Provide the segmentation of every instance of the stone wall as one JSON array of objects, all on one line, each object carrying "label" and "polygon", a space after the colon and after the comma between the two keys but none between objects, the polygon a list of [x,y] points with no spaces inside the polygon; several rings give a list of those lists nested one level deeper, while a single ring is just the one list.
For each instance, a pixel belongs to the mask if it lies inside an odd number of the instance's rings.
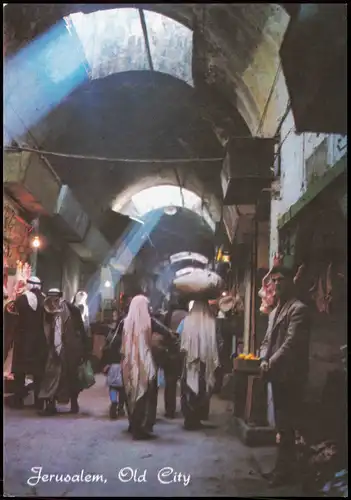
[{"label": "stone wall", "polygon": [[296,134],[293,115],[291,110],[282,124],[280,140],[280,196],[272,199],[271,206],[270,233],[270,264],[272,264],[274,255],[278,250],[279,239],[278,230],[278,218],[288,211],[290,207],[300,199],[311,185],[333,167],[347,152],[347,138],[339,135],[314,134],[310,133]]},{"label": "stone wall", "polygon": [[[280,236],[278,226],[279,217],[288,211],[306,192],[310,187],[336,165],[343,155],[347,154],[347,138],[337,135],[315,134],[310,133],[296,134],[292,112],[290,110],[281,127],[280,157],[280,193],[276,198],[272,197],[271,206],[270,229],[270,247],[269,251],[270,265],[272,265],[274,255],[278,250]],[[310,399],[318,399],[321,395],[328,373],[333,370],[341,368],[340,346],[347,342],[346,313],[339,311],[335,316],[312,312],[312,325],[310,356],[310,376],[308,394]],[[344,195],[344,202],[341,192],[340,197],[340,204],[346,207],[347,195]]]}]

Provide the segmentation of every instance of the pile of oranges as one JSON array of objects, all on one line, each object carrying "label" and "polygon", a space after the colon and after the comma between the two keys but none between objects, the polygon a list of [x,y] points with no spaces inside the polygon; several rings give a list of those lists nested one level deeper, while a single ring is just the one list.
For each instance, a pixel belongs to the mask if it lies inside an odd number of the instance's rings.
[{"label": "pile of oranges", "polygon": [[260,358],[252,353],[246,354],[243,353],[238,356],[238,359],[251,360],[259,360]]}]

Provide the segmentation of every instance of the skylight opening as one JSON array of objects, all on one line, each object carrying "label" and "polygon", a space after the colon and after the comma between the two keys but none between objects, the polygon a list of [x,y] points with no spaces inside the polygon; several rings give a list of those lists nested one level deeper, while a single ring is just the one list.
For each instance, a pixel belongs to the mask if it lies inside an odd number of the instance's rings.
[{"label": "skylight opening", "polygon": [[172,207],[185,208],[195,213],[204,219],[213,232],[215,229],[215,223],[206,207],[204,206],[200,197],[196,194],[186,189],[170,185],[164,186],[156,186],[145,189],[131,197],[131,202],[121,209],[122,214],[142,219],[149,212],[167,207]]},{"label": "skylight opening", "polygon": [[[76,32],[84,50],[87,61],[90,66],[92,79],[102,78],[117,73],[135,70],[153,70],[168,74],[184,81],[193,86],[192,71],[192,64],[193,34],[191,30],[170,18],[151,11],[141,10],[144,14],[146,27],[146,38],[144,34],[139,9],[133,8],[118,8],[109,10],[103,10],[87,14],[79,13],[71,14],[68,18]],[[148,55],[148,46],[151,50]]]}]

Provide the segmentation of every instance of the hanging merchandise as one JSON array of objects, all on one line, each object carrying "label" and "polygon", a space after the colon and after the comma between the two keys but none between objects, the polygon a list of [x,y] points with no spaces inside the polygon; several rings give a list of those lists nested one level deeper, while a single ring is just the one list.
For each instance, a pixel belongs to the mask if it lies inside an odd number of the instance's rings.
[{"label": "hanging merchandise", "polygon": [[27,280],[30,278],[31,274],[31,267],[28,263],[24,263],[24,264],[20,261],[18,261],[17,264],[15,283],[13,290],[13,295],[12,299],[15,300],[15,298],[23,293],[26,289]]},{"label": "hanging merchandise", "polygon": [[339,272],[335,264],[329,263],[327,267],[322,268],[317,275],[313,285],[309,292],[312,299],[319,313],[324,313],[329,315],[335,312],[336,307],[342,306],[345,295],[345,277],[343,273]]},{"label": "hanging merchandise", "polygon": [[29,240],[29,236],[32,228],[20,215],[20,211],[10,199],[5,194],[3,209],[3,232],[4,236],[3,241],[4,241],[3,246],[4,255],[6,256],[9,268],[14,269],[16,266],[16,260],[24,261],[28,259],[31,251]]},{"label": "hanging merchandise", "polygon": [[26,290],[27,281],[31,275],[31,267],[28,263],[23,264],[21,261],[17,261],[17,265],[15,278],[13,286],[11,291],[9,290],[8,300],[6,304],[6,311],[10,314],[18,314],[14,307],[14,301],[18,296],[23,294]]},{"label": "hanging merchandise", "polygon": [[229,295],[233,298],[233,305],[232,310],[233,314],[238,314],[238,315],[244,312],[244,301],[239,292],[239,287],[238,285],[234,285]]},{"label": "hanging merchandise", "polygon": [[274,284],[271,281],[270,277],[272,268],[281,264],[283,260],[283,254],[275,254],[273,261],[273,265],[272,267],[262,280],[262,284],[261,288],[258,293],[258,294],[262,301],[260,308],[260,312],[263,314],[269,314],[274,308],[276,304]]},{"label": "hanging merchandise", "polygon": [[333,478],[325,484],[321,491],[323,497],[331,497],[348,498],[348,471],[344,469],[334,474]]},{"label": "hanging merchandise", "polygon": [[4,254],[3,259],[3,294],[4,306],[9,296],[8,289],[8,264],[6,256]]}]

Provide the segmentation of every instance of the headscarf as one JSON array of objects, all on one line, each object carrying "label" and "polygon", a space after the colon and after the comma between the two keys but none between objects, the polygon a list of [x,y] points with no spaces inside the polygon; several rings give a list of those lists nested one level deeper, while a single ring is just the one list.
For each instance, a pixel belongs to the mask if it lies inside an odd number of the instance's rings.
[{"label": "headscarf", "polygon": [[90,324],[89,319],[89,310],[87,302],[88,296],[88,294],[83,290],[81,290],[76,293],[74,297],[73,296],[72,304],[79,308],[82,317],[83,323],[86,329],[89,328]]},{"label": "headscarf", "polygon": [[[46,300],[44,305],[44,309],[52,314],[53,314],[54,342],[54,347],[57,355],[60,355],[62,349],[63,341],[62,335],[63,333],[63,321],[61,313],[62,311],[62,306],[64,302],[62,298],[62,291],[55,288],[53,288],[48,291],[48,296]],[[49,307],[49,310],[46,308]]]},{"label": "headscarf", "polygon": [[151,318],[149,312],[149,301],[144,295],[136,295],[131,302],[128,314],[124,321],[124,329],[121,352],[124,356],[122,363],[123,380],[128,400],[129,411],[132,413],[136,402],[146,393],[149,383],[156,375],[156,367],[151,352],[151,339],[152,335],[151,326]]},{"label": "headscarf", "polygon": [[215,382],[214,372],[219,365],[219,361],[216,336],[216,329],[215,320],[206,302],[195,301],[191,310],[185,319],[181,339],[181,350],[186,351],[186,365],[187,377],[186,382],[188,386],[195,394],[199,393],[200,360],[205,364],[205,369],[206,389],[209,390],[214,386]]},{"label": "headscarf", "polygon": [[38,304],[38,299],[35,293],[33,293],[33,290],[41,290],[42,284],[41,280],[37,277],[35,276],[31,276],[27,281],[26,287],[27,289],[24,293],[24,295],[26,295],[28,302],[29,306],[35,311],[37,310]]}]

